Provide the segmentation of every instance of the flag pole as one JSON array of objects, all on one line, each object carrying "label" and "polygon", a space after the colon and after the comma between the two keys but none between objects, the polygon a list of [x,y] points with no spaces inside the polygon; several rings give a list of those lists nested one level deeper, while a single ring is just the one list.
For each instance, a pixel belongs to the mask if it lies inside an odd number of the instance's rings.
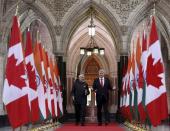
[{"label": "flag pole", "polygon": [[18,10],[19,6],[17,5],[15,13],[15,16],[19,15],[18,14]]},{"label": "flag pole", "polygon": [[[27,28],[27,33],[30,32],[30,23],[29,26]],[[27,128],[28,131],[29,129],[29,125],[33,125],[33,123],[28,123]],[[25,67],[26,65],[26,60],[25,62]],[[30,115],[30,119],[31,121],[31,117]],[[26,39],[28,39],[27,37]],[[25,54],[24,53],[24,55],[25,55]],[[27,75],[28,75],[28,74],[27,73]]]},{"label": "flag pole", "polygon": [[30,26],[29,24],[27,31],[29,32],[30,30]]},{"label": "flag pole", "polygon": [[[151,13],[150,20],[151,22],[150,22],[152,26],[152,18],[153,16],[154,18],[156,13],[155,6],[156,1],[154,0],[153,4],[153,8]],[[152,125],[150,121],[149,116],[147,114],[148,118],[146,121],[146,125],[147,123],[150,131],[152,127]]]},{"label": "flag pole", "polygon": [[[19,7],[17,3],[16,11],[15,12],[15,16],[19,15],[18,14],[18,11]],[[21,131],[22,131],[22,124],[19,129]],[[14,127],[13,130],[14,131],[15,131]]]},{"label": "flag pole", "polygon": [[[143,35],[145,40],[146,38],[145,39],[146,36],[146,30],[145,26],[147,25],[146,22],[146,20],[143,24]],[[141,123],[142,128],[143,130],[147,130],[146,123],[147,125],[146,118],[143,124]],[[146,80],[144,77],[144,86],[145,86]],[[143,88],[143,92],[144,94],[144,90]],[[143,95],[141,96],[143,97]],[[142,44],[143,44],[143,43],[142,42]],[[148,50],[148,47],[147,48]],[[145,88],[146,87],[144,87],[144,88]],[[144,98],[142,98],[142,99],[143,99]]]},{"label": "flag pole", "polygon": [[37,30],[37,39],[36,37],[38,43],[39,41],[39,30]]},{"label": "flag pole", "polygon": [[153,12],[153,16],[155,16],[156,12],[155,4],[155,0],[154,3]]},{"label": "flag pole", "polygon": [[20,126],[20,131],[22,131],[22,126]]}]

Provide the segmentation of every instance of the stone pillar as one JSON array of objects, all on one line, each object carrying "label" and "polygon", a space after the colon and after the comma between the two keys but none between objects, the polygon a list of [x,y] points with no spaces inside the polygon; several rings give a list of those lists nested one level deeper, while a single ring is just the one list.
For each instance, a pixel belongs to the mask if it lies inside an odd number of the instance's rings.
[{"label": "stone pillar", "polygon": [[170,70],[169,72],[170,64],[170,60],[168,60],[164,63],[165,69],[165,74],[166,88],[167,93],[168,107],[168,112],[170,115],[170,85],[169,87],[170,83]]},{"label": "stone pillar", "polygon": [[74,77],[75,78],[73,73],[67,73],[67,91],[66,89],[67,94],[66,92],[67,98],[67,104],[66,108],[68,113],[73,113],[74,111],[74,107],[71,95],[72,87],[74,81]]},{"label": "stone pillar", "polygon": [[5,115],[6,113],[5,112],[5,108],[3,104],[2,98],[3,90],[3,86],[5,75],[4,74],[5,70],[4,72],[5,68],[5,61],[4,57],[6,57],[2,54],[0,54],[0,62],[1,60],[0,65],[0,115]]},{"label": "stone pillar", "polygon": [[[1,17],[0,19],[0,31],[1,29],[0,36],[0,116],[1,116],[6,114],[4,105],[2,101],[3,87],[4,80],[5,76],[5,69],[6,59],[6,55],[7,41],[4,41],[7,39],[4,39],[6,26],[4,25],[6,25],[6,21],[2,21]],[[1,16],[2,16],[2,12],[1,11],[0,16]],[[2,9],[1,7],[0,11]],[[1,127],[1,123],[0,125]]]},{"label": "stone pillar", "polygon": [[163,36],[160,37],[161,46],[161,50],[163,53],[162,52],[163,59],[165,70],[165,80],[166,84],[165,82],[166,86],[167,95],[168,105],[168,112],[170,115],[170,85],[169,87],[170,83],[170,70],[169,72],[170,64],[170,60],[167,58],[169,58],[168,54],[168,50],[165,39],[164,40]]},{"label": "stone pillar", "polygon": [[111,76],[111,85],[113,90],[114,88],[114,90],[109,92],[109,112],[112,113],[116,113],[117,111],[117,105],[118,101],[117,103],[118,99],[118,92],[117,77],[117,73],[113,73],[109,76]]}]

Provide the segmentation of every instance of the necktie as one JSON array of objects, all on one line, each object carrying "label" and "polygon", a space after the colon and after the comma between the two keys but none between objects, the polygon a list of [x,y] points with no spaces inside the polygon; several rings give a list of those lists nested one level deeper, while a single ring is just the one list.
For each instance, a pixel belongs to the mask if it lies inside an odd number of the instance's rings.
[{"label": "necktie", "polygon": [[103,88],[103,79],[101,77],[100,81],[101,79],[100,83]]}]

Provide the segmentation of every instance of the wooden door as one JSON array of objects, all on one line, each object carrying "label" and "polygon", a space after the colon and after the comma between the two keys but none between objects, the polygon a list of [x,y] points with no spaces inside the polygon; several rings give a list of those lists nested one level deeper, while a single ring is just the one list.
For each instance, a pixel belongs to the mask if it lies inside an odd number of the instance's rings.
[{"label": "wooden door", "polygon": [[86,64],[85,71],[85,77],[86,81],[88,84],[90,92],[90,95],[88,97],[87,107],[86,114],[86,120],[89,122],[96,122],[97,120],[97,115],[96,102],[95,93],[91,91],[91,89],[93,84],[94,78],[95,80],[98,76],[98,72],[100,68],[100,67],[97,61],[93,58],[89,58],[89,59]]}]

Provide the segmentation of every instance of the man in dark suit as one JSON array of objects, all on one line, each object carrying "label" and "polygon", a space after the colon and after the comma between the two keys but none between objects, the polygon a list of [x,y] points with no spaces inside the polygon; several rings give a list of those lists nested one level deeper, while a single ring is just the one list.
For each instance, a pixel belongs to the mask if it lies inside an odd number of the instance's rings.
[{"label": "man in dark suit", "polygon": [[79,77],[80,78],[76,80],[73,85],[72,92],[72,96],[75,107],[76,124],[76,125],[80,124],[78,123],[81,122],[81,125],[84,126],[85,118],[85,112],[87,101],[87,96],[90,92],[89,93],[88,85],[85,81],[84,74],[80,74]]},{"label": "man in dark suit", "polygon": [[99,78],[95,79],[93,83],[93,91],[97,92],[96,93],[97,110],[97,114],[98,124],[100,127],[102,124],[102,113],[101,111],[103,106],[104,111],[105,121],[105,125],[107,125],[109,121],[108,103],[109,97],[109,90],[111,90],[112,89],[110,83],[109,79],[105,77],[104,78],[105,73],[103,69],[100,69],[99,72]]}]

